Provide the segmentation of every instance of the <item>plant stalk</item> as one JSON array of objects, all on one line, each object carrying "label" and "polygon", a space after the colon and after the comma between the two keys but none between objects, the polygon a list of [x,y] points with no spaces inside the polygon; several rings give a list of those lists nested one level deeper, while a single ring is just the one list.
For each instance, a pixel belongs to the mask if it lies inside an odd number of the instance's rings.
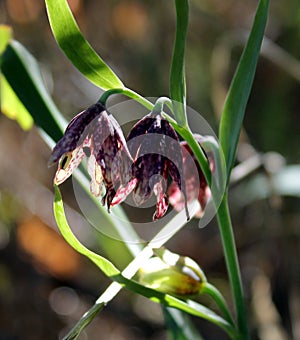
[{"label": "plant stalk", "polygon": [[227,268],[233,296],[237,317],[237,323],[240,334],[237,339],[244,340],[250,339],[247,321],[247,317],[243,291],[241,277],[238,260],[236,247],[232,225],[229,210],[228,204],[227,193],[225,193],[222,200],[219,208],[217,212],[217,218],[220,231],[225,258]]},{"label": "plant stalk", "polygon": [[186,93],[185,70],[185,45],[188,25],[189,15],[189,11],[188,0],[175,0],[176,14],[176,29],[174,47],[170,75],[170,97],[173,102],[174,112],[175,118],[178,124],[182,127],[187,127],[186,104]]}]

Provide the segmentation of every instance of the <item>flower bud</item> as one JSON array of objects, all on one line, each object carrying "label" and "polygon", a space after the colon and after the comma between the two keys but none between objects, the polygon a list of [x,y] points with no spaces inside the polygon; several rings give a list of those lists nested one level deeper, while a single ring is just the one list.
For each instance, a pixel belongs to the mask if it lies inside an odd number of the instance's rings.
[{"label": "flower bud", "polygon": [[148,260],[143,267],[141,267],[138,273],[139,277],[139,282],[149,287],[168,294],[180,296],[191,296],[199,293],[203,282],[206,282],[206,278],[203,272],[196,262],[190,258],[185,256],[180,256],[165,249],[158,249],[155,256]]}]

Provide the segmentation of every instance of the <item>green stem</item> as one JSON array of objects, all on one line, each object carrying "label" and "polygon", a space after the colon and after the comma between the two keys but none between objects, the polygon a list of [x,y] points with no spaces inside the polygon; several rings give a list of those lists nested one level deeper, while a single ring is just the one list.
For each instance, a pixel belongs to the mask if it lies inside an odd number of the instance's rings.
[{"label": "green stem", "polygon": [[167,97],[161,97],[159,98],[158,98],[154,105],[153,112],[160,113],[162,113],[165,103],[171,110],[172,112],[173,106],[172,101]]},{"label": "green stem", "polygon": [[188,24],[189,8],[188,4],[188,0],[175,0],[177,22],[176,23],[176,27],[175,40],[172,60],[170,76],[170,96],[173,102],[174,110],[175,117],[178,124],[183,127],[187,127],[186,106],[186,94],[185,71],[184,65],[185,53],[185,44]]},{"label": "green stem", "polygon": [[245,340],[250,339],[249,334],[247,322],[246,308],[245,304],[243,291],[240,272],[235,242],[228,204],[227,195],[225,192],[221,204],[217,212],[217,217],[223,246],[226,264],[233,295],[234,302],[237,315],[237,321],[238,327],[240,334],[240,339]]},{"label": "green stem", "polygon": [[200,292],[202,294],[207,294],[211,296],[214,300],[223,314],[226,320],[233,326],[234,326],[234,322],[230,313],[228,307],[224,298],[220,292],[216,287],[211,284],[205,281],[202,285]]},{"label": "green stem", "polygon": [[71,329],[68,334],[66,334],[63,338],[63,340],[72,340],[77,338],[83,329],[89,325],[93,320],[98,313],[105,307],[104,303],[100,304],[94,304],[84,315],[77,323],[76,326]]},{"label": "green stem", "polygon": [[111,95],[117,94],[121,94],[133,99],[140,104],[150,110],[152,110],[154,106],[151,102],[139,94],[132,90],[127,88],[113,88],[115,89],[111,89],[104,92],[98,101],[99,102],[105,106],[108,99]]}]

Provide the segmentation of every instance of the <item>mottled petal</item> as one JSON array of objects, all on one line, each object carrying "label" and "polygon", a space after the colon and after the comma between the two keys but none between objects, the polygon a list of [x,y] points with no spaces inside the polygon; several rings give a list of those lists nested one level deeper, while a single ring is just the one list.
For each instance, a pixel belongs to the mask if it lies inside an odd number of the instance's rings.
[{"label": "mottled petal", "polygon": [[[103,111],[97,122],[93,131],[93,148],[92,152],[96,160],[96,162],[101,169],[104,185],[105,183],[106,192],[102,200],[102,204],[107,206],[109,211],[111,205],[115,205],[126,198],[126,193],[130,193],[133,188],[129,190],[133,184],[129,182],[132,180],[131,165],[133,161],[128,149],[125,138],[119,125],[115,119],[107,111]],[[117,191],[119,196],[113,201]],[[126,186],[130,183],[129,187]]]},{"label": "mottled petal", "polygon": [[115,205],[119,204],[125,200],[128,195],[132,192],[135,187],[137,183],[137,179],[135,178],[134,178],[125,186],[120,186],[115,195],[111,203],[111,206],[115,206]]},{"label": "mottled petal", "polygon": [[[186,213],[187,220],[191,219],[190,218],[188,209],[187,204],[188,200],[187,197],[185,181],[186,181],[185,176],[183,169],[182,159],[180,163],[180,168],[177,167],[178,166],[175,166],[173,162],[169,162],[168,165],[170,175],[175,183],[177,184],[180,189],[183,195],[184,205]],[[182,158],[181,152],[180,150],[180,154]],[[181,172],[180,174],[179,170],[179,168]]]},{"label": "mottled petal", "polygon": [[108,212],[110,212],[110,207],[113,200],[116,194],[116,192],[114,188],[112,187],[108,187],[107,185],[106,190],[106,192],[103,198],[102,199],[102,205],[105,206],[106,204]]},{"label": "mottled petal", "polygon": [[[190,202],[196,199],[199,201],[201,207],[195,216],[200,218],[203,214],[207,203],[211,195],[211,193],[204,176],[200,166],[190,148],[184,140],[182,143],[181,141],[181,146],[183,158],[183,176],[185,183],[180,184],[183,186],[184,184],[185,191],[181,190],[180,193],[180,187],[175,174],[175,181],[173,176],[173,181],[169,188],[168,192],[169,196],[169,201],[175,210],[179,211],[183,209],[185,200],[186,201]],[[195,138],[200,145],[201,138],[199,135],[195,135]],[[186,192],[186,199],[184,199],[184,192]]]},{"label": "mottled petal", "polygon": [[91,178],[90,186],[90,190],[93,195],[97,197],[101,195],[102,194],[103,182],[103,178],[101,168],[96,161],[95,156],[91,154],[88,161],[88,165],[87,166],[88,172]]},{"label": "mottled petal", "polygon": [[168,193],[169,202],[173,207],[176,211],[180,211],[184,208],[185,204],[185,201],[182,193],[179,187],[178,186],[175,182],[172,182],[169,188]]},{"label": "mottled petal", "polygon": [[[136,204],[140,205],[144,203],[151,197],[152,191],[156,188],[158,201],[156,211],[154,218],[157,219],[165,214],[168,206],[168,200],[165,192],[165,188],[163,188],[161,178],[167,180],[168,173],[183,193],[187,217],[189,219],[183,174],[183,164],[181,150],[179,140],[175,131],[168,121],[163,118],[160,112],[152,112],[135,124],[128,136],[128,146],[131,153],[134,156],[135,166],[134,176],[139,179],[134,190],[133,198]],[[150,180],[153,183],[150,185]]]},{"label": "mottled petal", "polygon": [[166,195],[164,192],[163,186],[161,182],[159,182],[154,185],[153,191],[157,198],[156,210],[154,214],[153,219],[155,221],[159,219],[164,216],[168,208],[168,200]]},{"label": "mottled petal", "polygon": [[89,134],[89,125],[92,121],[94,119],[104,111],[104,107],[98,103],[83,111],[74,117],[69,124],[66,129],[63,137],[59,141],[54,148],[49,160],[48,165],[50,166],[57,162],[63,155],[78,148],[80,144],[84,141]]},{"label": "mottled petal", "polygon": [[56,172],[54,180],[54,184],[59,185],[65,181],[73,172],[78,166],[85,156],[85,154],[82,148],[81,147],[67,153],[62,156],[59,162],[58,168]]},{"label": "mottled petal", "polygon": [[164,157],[158,154],[146,154],[138,158],[135,164],[134,173],[134,177],[138,180],[133,196],[134,201],[138,206],[143,204],[150,198],[152,194],[152,190],[155,184],[159,181],[162,175],[163,177],[165,160]]}]

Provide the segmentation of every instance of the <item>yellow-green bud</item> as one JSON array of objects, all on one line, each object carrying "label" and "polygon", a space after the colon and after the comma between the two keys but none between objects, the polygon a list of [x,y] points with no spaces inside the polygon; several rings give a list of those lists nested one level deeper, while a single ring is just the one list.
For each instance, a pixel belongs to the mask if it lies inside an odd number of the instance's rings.
[{"label": "yellow-green bud", "polygon": [[149,259],[139,271],[139,281],[143,284],[149,287],[160,291],[166,293],[181,296],[188,296],[197,294],[200,290],[203,282],[207,281],[203,272],[196,262],[190,258],[173,253],[165,249],[159,249],[155,251],[156,256]]}]

